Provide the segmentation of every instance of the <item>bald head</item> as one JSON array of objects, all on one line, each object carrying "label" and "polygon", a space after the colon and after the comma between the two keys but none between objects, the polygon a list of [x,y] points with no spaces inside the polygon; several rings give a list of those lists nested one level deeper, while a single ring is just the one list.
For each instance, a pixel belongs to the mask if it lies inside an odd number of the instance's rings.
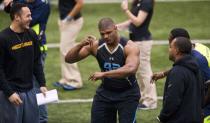
[{"label": "bald head", "polygon": [[100,30],[104,30],[109,28],[113,28],[115,25],[114,21],[110,18],[103,18],[99,21],[98,26],[99,31]]}]

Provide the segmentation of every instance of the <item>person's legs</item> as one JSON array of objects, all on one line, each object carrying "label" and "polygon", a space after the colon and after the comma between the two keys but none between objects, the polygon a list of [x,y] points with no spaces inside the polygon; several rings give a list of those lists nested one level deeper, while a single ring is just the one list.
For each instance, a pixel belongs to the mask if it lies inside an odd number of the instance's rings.
[{"label": "person's legs", "polygon": [[[43,105],[39,106],[39,123],[47,123],[48,122],[48,118],[47,107],[46,105]],[[34,91],[37,93],[35,94],[40,93],[41,93],[40,88],[36,87],[34,87]]]},{"label": "person's legs", "polygon": [[117,109],[116,109],[114,104],[112,103],[105,102],[101,100],[98,99],[96,95],[94,98],[93,104],[92,102],[91,118],[91,123],[116,123],[117,111]]},{"label": "person's legs", "polygon": [[40,105],[39,108],[39,123],[47,123],[48,121],[48,117],[47,106],[45,105]]},{"label": "person's legs", "polygon": [[135,123],[136,121],[136,112],[139,102],[139,100],[134,100],[128,99],[128,100],[118,103],[117,107],[119,116],[119,123]]},{"label": "person's legs", "polygon": [[29,91],[24,93],[21,93],[21,96],[23,100],[23,119],[22,123],[39,123],[39,108],[37,104],[36,95],[36,93],[34,89],[33,89]]},{"label": "person's legs", "polygon": [[9,101],[7,97],[6,97],[2,91],[0,91],[0,123],[23,123],[21,122],[22,120],[22,116],[23,110],[21,109],[23,109],[22,105],[20,106],[16,106],[10,102]]},{"label": "person's legs", "polygon": [[[39,106],[39,120],[40,122],[38,123],[47,123],[48,122],[48,118],[47,107],[46,105],[43,105]],[[34,75],[33,79],[34,87],[34,91],[37,93],[35,94],[40,93],[41,93],[40,88],[40,87],[37,80],[36,79]],[[41,62],[44,69],[45,62],[45,59],[47,55],[46,52],[42,52],[41,57]]]},{"label": "person's legs", "polygon": [[139,45],[140,53],[140,63],[139,68],[137,74],[138,77],[140,81],[138,81],[140,86],[141,95],[141,99],[142,103],[143,104],[149,108],[156,108],[157,106],[157,99],[156,86],[155,84],[151,84],[150,82],[152,74],[151,64],[150,62],[150,58],[152,46],[153,41],[140,41],[142,42],[137,42],[138,47]]},{"label": "person's legs", "polygon": [[59,24],[60,28],[61,36],[60,46],[61,64],[61,79],[58,81],[62,84],[71,86],[75,88],[81,88],[82,86],[82,81],[80,73],[76,63],[72,64],[69,64],[65,62],[65,56],[69,50],[70,49],[75,45],[75,41],[77,36],[81,29],[83,24],[83,18],[78,19],[78,20],[65,23],[65,25],[63,25]]}]

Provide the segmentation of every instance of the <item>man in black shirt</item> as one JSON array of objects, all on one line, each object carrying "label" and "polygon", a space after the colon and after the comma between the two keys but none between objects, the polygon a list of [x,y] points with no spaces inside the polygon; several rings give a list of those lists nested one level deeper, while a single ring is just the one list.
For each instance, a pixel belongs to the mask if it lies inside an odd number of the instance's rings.
[{"label": "man in black shirt", "polygon": [[34,74],[39,82],[41,92],[44,94],[47,90],[45,86],[45,79],[43,70],[40,58],[40,51],[39,46],[35,32],[28,28],[31,21],[31,13],[28,7],[24,4],[16,4],[12,6],[10,12],[10,16],[12,21],[11,25],[0,33],[0,71],[0,111],[0,121],[7,123],[39,123],[39,113],[38,106],[36,100],[35,91],[31,88],[33,88],[33,84],[32,80]]},{"label": "man in black shirt", "polygon": [[95,81],[101,79],[102,83],[98,88],[96,92],[92,106],[91,119],[91,123],[115,123],[117,119],[117,112],[119,115],[119,123],[135,123],[135,117],[140,95],[138,84],[135,75],[139,64],[139,60],[138,58],[139,54],[139,50],[135,43],[130,40],[123,38],[118,35],[117,28],[114,23],[112,19],[108,18],[104,18],[99,21],[98,27],[101,35],[101,38],[98,42],[94,37],[90,36],[85,39],[77,45],[70,50],[67,54],[65,58],[66,62],[70,63],[74,63],[83,59],[92,54],[97,60],[101,69],[101,72],[96,72],[91,75],[89,79]]},{"label": "man in black shirt", "polygon": [[167,76],[164,89],[163,104],[162,109],[158,117],[157,117],[160,122],[163,123],[201,123],[201,117],[202,111],[201,107],[202,99],[202,80],[200,71],[196,59],[191,56],[192,45],[189,39],[182,37],[177,37],[170,42],[169,43],[169,59],[174,62],[173,67],[169,72]]}]

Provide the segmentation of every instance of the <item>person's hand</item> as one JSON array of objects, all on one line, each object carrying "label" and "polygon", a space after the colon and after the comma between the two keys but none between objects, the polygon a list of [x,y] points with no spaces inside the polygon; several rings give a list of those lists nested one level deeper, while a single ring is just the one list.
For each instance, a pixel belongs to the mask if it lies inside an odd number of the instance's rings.
[{"label": "person's hand", "polygon": [[164,123],[160,121],[159,117],[156,117],[156,118],[159,123]]},{"label": "person's hand", "polygon": [[8,6],[12,1],[13,3],[13,0],[4,0],[3,2],[4,6]]},{"label": "person's hand", "polygon": [[88,45],[90,45],[90,48],[93,44],[93,42],[97,40],[95,36],[90,35],[86,37],[85,37],[81,43],[80,44],[82,47]]},{"label": "person's hand", "polygon": [[46,87],[45,86],[41,86],[43,87],[40,87],[41,94],[42,92],[45,97],[46,95],[47,90],[48,91]]},{"label": "person's hand", "polygon": [[65,23],[69,22],[73,20],[73,17],[72,17],[68,15],[60,22]]},{"label": "person's hand", "polygon": [[117,29],[118,31],[122,31],[123,29],[123,25],[121,24],[116,24]]},{"label": "person's hand", "polygon": [[23,103],[21,99],[17,93],[13,93],[9,98],[9,101],[13,104],[17,106],[18,106]]},{"label": "person's hand", "polygon": [[123,0],[121,4],[121,9],[122,7],[123,11],[127,11],[128,9],[128,0]]},{"label": "person's hand", "polygon": [[165,77],[164,72],[157,72],[159,73],[155,73],[152,75],[150,83],[155,83],[156,81]]},{"label": "person's hand", "polygon": [[104,73],[102,72],[96,72],[90,76],[89,79],[89,80],[96,81],[103,78],[104,77]]}]

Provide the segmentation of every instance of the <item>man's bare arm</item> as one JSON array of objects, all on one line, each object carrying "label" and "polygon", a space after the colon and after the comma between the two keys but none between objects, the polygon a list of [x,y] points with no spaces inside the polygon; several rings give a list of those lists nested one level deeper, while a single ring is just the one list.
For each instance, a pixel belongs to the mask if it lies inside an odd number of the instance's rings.
[{"label": "man's bare arm", "polygon": [[78,12],[80,12],[84,4],[84,1],[82,0],[75,0],[76,2],[76,4],[72,10],[72,11],[69,12],[68,16],[74,17]]},{"label": "man's bare arm", "polygon": [[67,55],[65,57],[65,61],[68,63],[74,63],[79,61],[85,58],[93,52],[93,47],[97,46],[95,45],[97,42],[95,37],[93,36],[87,36],[86,38],[74,47],[68,51]]},{"label": "man's bare arm", "polygon": [[164,71],[155,73],[152,75],[150,83],[154,83],[158,80],[163,78],[167,76],[170,70],[166,70]]}]

